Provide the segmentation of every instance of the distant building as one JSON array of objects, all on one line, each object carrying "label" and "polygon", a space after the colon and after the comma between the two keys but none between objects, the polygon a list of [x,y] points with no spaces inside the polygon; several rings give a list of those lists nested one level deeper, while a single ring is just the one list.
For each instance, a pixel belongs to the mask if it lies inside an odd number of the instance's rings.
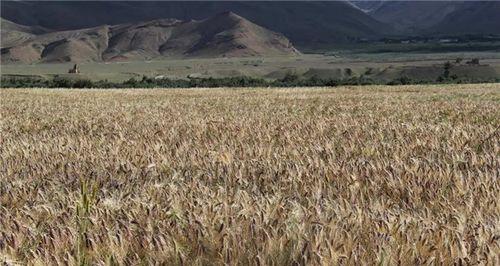
[{"label": "distant building", "polygon": [[80,71],[77,64],[75,64],[73,68],[68,70],[68,73],[79,74],[80,72]]}]

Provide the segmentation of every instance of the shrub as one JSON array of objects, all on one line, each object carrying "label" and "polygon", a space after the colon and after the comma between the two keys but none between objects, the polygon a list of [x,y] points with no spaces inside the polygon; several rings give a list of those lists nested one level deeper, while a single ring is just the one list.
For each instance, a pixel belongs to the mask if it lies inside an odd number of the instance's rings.
[{"label": "shrub", "polygon": [[284,78],[270,81],[260,78],[255,78],[243,76],[237,77],[215,78],[200,78],[178,79],[174,80],[168,78],[156,79],[144,76],[139,80],[131,78],[123,82],[110,82],[107,80],[93,81],[86,79],[73,80],[56,76],[52,79],[8,77],[1,77],[0,88],[34,88],[38,87],[53,88],[186,88],[205,87],[209,88],[222,87],[308,87],[322,87],[320,86],[332,87],[344,85],[381,85],[385,84],[390,85],[403,85],[437,83],[471,83],[498,82],[498,79],[459,78],[456,74],[450,75],[449,70],[452,67],[445,63],[443,74],[434,81],[415,80],[409,77],[404,75],[386,83],[382,81],[373,80],[364,76],[356,77],[351,77],[346,79],[320,78],[316,75],[306,79],[300,79],[298,75],[294,73],[288,73]]},{"label": "shrub", "polygon": [[479,65],[480,63],[478,58],[475,58],[471,59],[472,60],[466,62],[466,64],[471,65]]},{"label": "shrub", "polygon": [[76,80],[73,84],[73,88],[92,88],[93,86],[93,82],[87,79],[79,79],[81,80]]}]

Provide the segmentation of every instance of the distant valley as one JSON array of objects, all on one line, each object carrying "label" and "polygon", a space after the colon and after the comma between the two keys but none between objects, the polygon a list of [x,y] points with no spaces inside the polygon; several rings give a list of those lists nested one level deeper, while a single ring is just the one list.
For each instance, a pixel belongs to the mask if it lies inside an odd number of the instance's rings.
[{"label": "distant valley", "polygon": [[[428,82],[433,81],[443,74],[443,66],[448,62],[454,62],[449,74],[472,80],[490,80],[500,77],[500,1],[380,1],[113,1],[1,1],[1,53],[2,75],[45,77],[50,78],[62,75],[72,78],[84,77],[93,80],[104,79],[118,81],[141,77],[197,78],[250,76],[277,80],[293,73],[302,78],[368,79],[379,82],[389,82],[401,77]],[[76,62],[82,68],[79,75],[68,75],[68,71]],[[479,64],[466,64],[474,59]]]}]

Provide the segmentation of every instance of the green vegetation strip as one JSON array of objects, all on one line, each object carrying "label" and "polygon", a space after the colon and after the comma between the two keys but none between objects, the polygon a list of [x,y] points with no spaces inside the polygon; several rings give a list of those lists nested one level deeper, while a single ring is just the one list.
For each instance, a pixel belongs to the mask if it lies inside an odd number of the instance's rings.
[{"label": "green vegetation strip", "polygon": [[354,77],[346,79],[322,79],[315,76],[306,79],[302,78],[295,74],[287,74],[283,79],[269,80],[244,76],[240,77],[209,78],[170,79],[166,78],[157,79],[144,76],[139,80],[132,78],[123,82],[112,82],[105,80],[97,81],[93,81],[86,79],[72,79],[57,77],[50,79],[27,77],[2,77],[1,80],[0,88],[187,88],[206,87],[210,88],[221,87],[325,87],[332,87],[346,85],[400,85],[423,84],[457,84],[480,83],[496,83],[500,82],[500,78],[490,79],[466,78],[462,78],[455,76],[449,76],[449,71],[435,80],[417,80],[404,76],[395,79],[388,82],[361,77]]}]

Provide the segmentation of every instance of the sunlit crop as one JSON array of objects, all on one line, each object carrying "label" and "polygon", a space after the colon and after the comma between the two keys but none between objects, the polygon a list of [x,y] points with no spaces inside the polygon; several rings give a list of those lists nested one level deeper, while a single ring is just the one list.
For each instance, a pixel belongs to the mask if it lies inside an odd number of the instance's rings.
[{"label": "sunlit crop", "polygon": [[70,264],[111,265],[159,265],[239,265],[358,265],[365,264],[400,265],[443,264],[500,265],[500,84],[390,87],[378,86],[298,89],[88,90],[1,90],[0,98],[0,262],[40,265]]}]

